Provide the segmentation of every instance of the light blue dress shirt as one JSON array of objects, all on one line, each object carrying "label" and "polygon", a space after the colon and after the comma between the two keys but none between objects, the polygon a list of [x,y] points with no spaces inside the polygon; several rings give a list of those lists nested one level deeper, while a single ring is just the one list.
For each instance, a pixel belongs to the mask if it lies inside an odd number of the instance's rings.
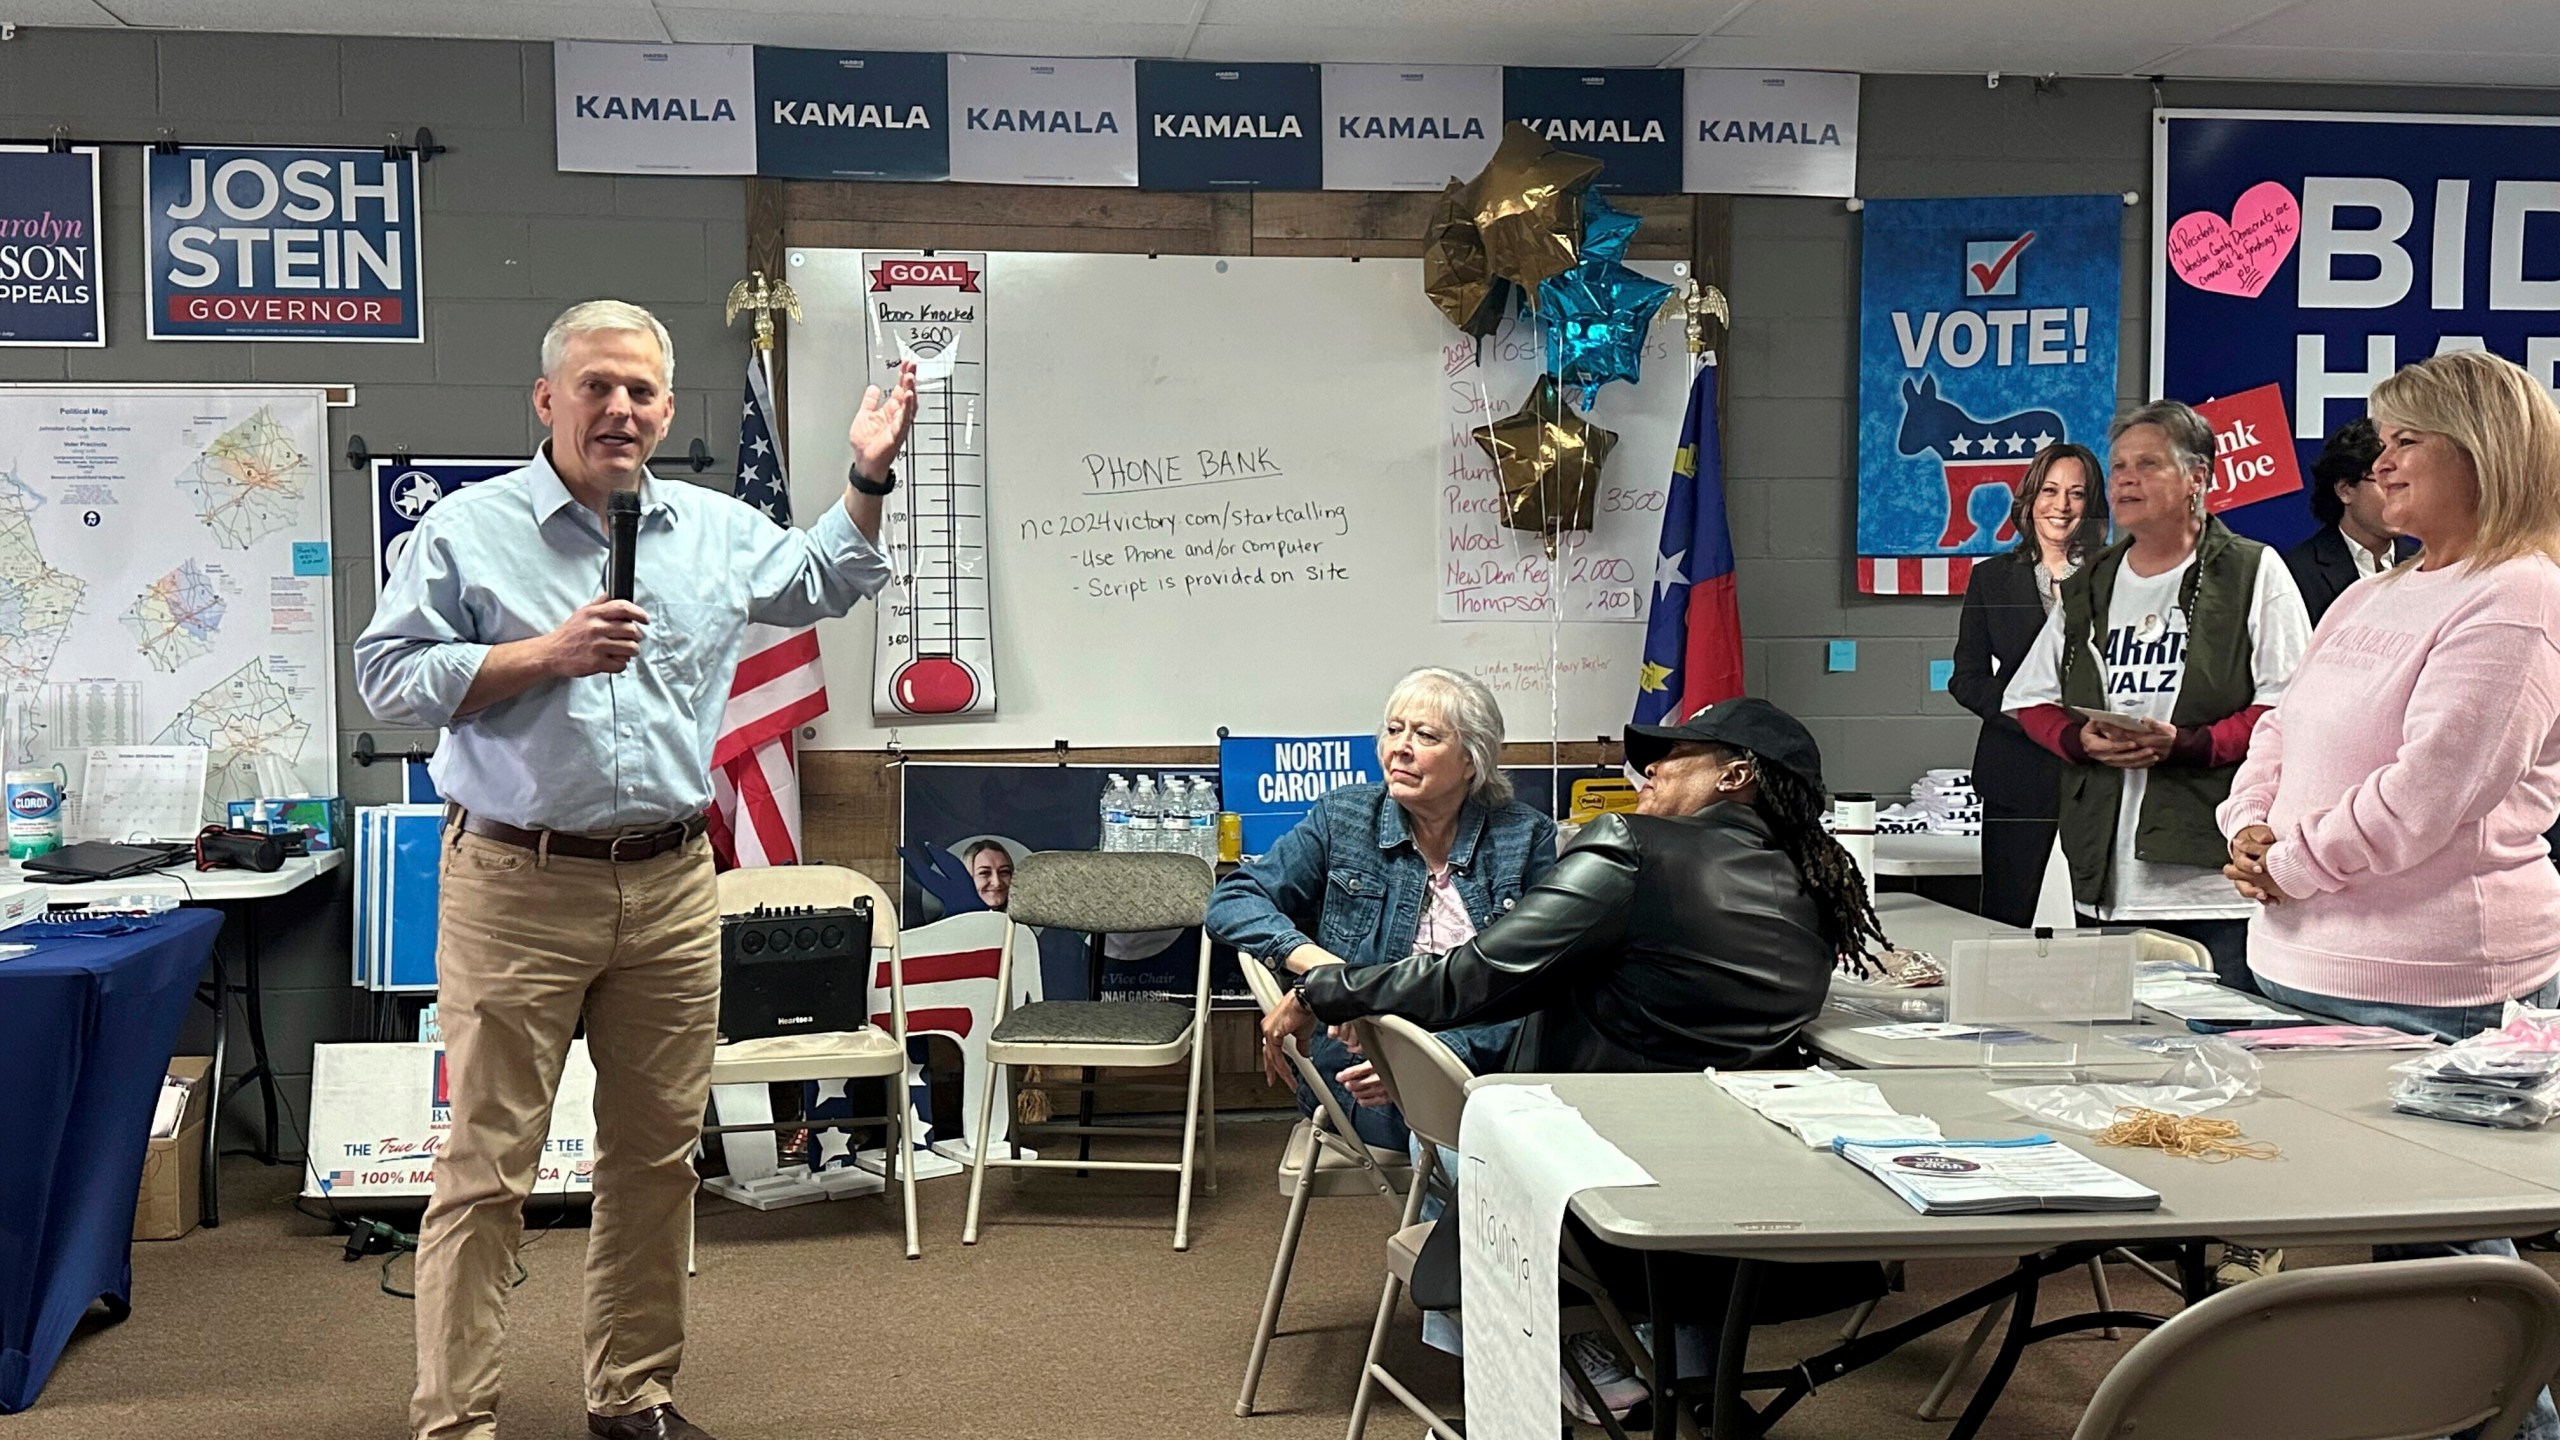
[{"label": "light blue dress shirt", "polygon": [[361,697],[383,724],[449,730],[430,766],[440,793],[469,810],[519,827],[595,833],[658,825],[705,811],[711,801],[709,763],[749,622],[795,627],[842,615],[889,583],[887,560],[834,502],[807,531],[783,527],[741,500],[703,487],[649,476],[643,482],[634,600],[651,617],[637,658],[622,674],[547,680],[465,716],[454,715],[491,646],[546,635],[606,588],[607,540],[598,516],[575,499],[548,462],[547,447],[525,467],[459,491],[438,503],[415,532],[354,649]]}]

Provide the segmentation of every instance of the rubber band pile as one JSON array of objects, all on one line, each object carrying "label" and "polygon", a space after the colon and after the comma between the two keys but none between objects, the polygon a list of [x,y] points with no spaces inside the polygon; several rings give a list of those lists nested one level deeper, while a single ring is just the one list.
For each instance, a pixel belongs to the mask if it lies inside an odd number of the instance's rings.
[{"label": "rubber band pile", "polygon": [[2174,1116],[2145,1108],[2131,1107],[2121,1113],[2119,1119],[2095,1137],[2101,1145],[2135,1148],[2155,1148],[2177,1156],[2218,1162],[2234,1158],[2277,1159],[2281,1150],[2271,1142],[2243,1140],[2238,1122],[2199,1116]]}]

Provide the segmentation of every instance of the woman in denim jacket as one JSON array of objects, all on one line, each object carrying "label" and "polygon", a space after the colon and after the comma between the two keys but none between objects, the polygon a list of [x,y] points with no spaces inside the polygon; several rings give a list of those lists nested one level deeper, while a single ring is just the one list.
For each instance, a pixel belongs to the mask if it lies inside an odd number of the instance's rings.
[{"label": "woman in denim jacket", "polygon": [[[1498,762],[1505,728],[1498,704],[1481,681],[1449,670],[1425,667],[1403,677],[1388,696],[1376,744],[1386,783],[1342,786],[1330,792],[1266,854],[1243,865],[1218,885],[1206,915],[1212,937],[1276,967],[1304,946],[1357,967],[1462,945],[1518,898],[1556,859],[1556,829],[1552,820],[1516,800]],[[1369,1145],[1404,1151],[1409,1134],[1366,1062],[1331,1034],[1318,1034],[1309,1054]],[[1480,1072],[1498,1068],[1518,1028],[1517,1020],[1444,1032],[1440,1037],[1466,1064]],[[1318,1103],[1302,1084],[1298,1105],[1310,1115]]]}]

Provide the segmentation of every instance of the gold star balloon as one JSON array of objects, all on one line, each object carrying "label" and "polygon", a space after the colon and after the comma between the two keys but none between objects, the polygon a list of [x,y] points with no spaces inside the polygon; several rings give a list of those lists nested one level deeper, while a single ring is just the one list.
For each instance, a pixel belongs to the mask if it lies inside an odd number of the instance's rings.
[{"label": "gold star balloon", "polygon": [[1509,123],[1494,156],[1467,188],[1491,274],[1534,292],[1539,283],[1578,264],[1583,221],[1581,198],[1584,189],[1603,167],[1598,159],[1557,149],[1525,123]]},{"label": "gold star balloon", "polygon": [[1563,530],[1589,530],[1593,523],[1601,469],[1618,436],[1589,422],[1565,403],[1556,378],[1542,375],[1521,407],[1509,417],[1469,433],[1497,465],[1505,526],[1542,534],[1549,559],[1556,557],[1558,535]]},{"label": "gold star balloon", "polygon": [[1426,295],[1452,323],[1471,336],[1484,337],[1496,328],[1514,290],[1510,282],[1492,276],[1467,194],[1468,182],[1452,179],[1436,207],[1424,238],[1423,258]]}]

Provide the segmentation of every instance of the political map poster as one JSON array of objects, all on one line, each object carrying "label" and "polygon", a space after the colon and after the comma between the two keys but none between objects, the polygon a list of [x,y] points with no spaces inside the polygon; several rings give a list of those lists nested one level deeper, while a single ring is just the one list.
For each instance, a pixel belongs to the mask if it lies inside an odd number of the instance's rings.
[{"label": "political map poster", "polygon": [[[2560,118],[2169,110],[2155,112],[2151,369],[2152,392],[2200,404],[2273,386],[2296,470],[2308,474],[2326,436],[2364,414],[2367,393],[2399,367],[2447,350],[2485,349],[2522,364],[2545,385],[2560,388]],[[2266,498],[2226,508],[2222,517],[2241,533],[2281,547],[2307,536],[2317,523],[2300,497],[2257,471],[2217,464],[2217,498],[2254,482]]]},{"label": "political map poster", "polygon": [[102,251],[100,239],[99,149],[87,145],[56,152],[45,146],[0,145],[0,346],[100,347],[106,344]]},{"label": "political map poster", "polygon": [[228,802],[279,793],[337,794],[332,558],[324,392],[316,388],[0,386],[0,617],[0,685],[6,685],[8,766],[64,764],[77,794],[87,746],[205,745],[210,753],[205,818],[225,820]]},{"label": "political map poster", "polygon": [[1859,371],[1858,589],[1869,594],[1961,595],[1975,558],[2007,549],[2016,539],[2007,522],[2017,485],[2037,449],[2062,440],[2102,450],[2115,405],[2124,202],[2112,195],[1869,201],[1864,209]]},{"label": "political map poster", "polygon": [[391,157],[382,148],[197,147],[145,151],[144,195],[147,332],[149,339],[422,343],[424,316],[417,156]]},{"label": "political map poster", "polygon": [[436,504],[467,486],[521,468],[526,462],[522,457],[467,457],[417,458],[396,456],[374,458],[368,467],[374,526],[373,563],[377,595],[406,551],[412,534]]}]

